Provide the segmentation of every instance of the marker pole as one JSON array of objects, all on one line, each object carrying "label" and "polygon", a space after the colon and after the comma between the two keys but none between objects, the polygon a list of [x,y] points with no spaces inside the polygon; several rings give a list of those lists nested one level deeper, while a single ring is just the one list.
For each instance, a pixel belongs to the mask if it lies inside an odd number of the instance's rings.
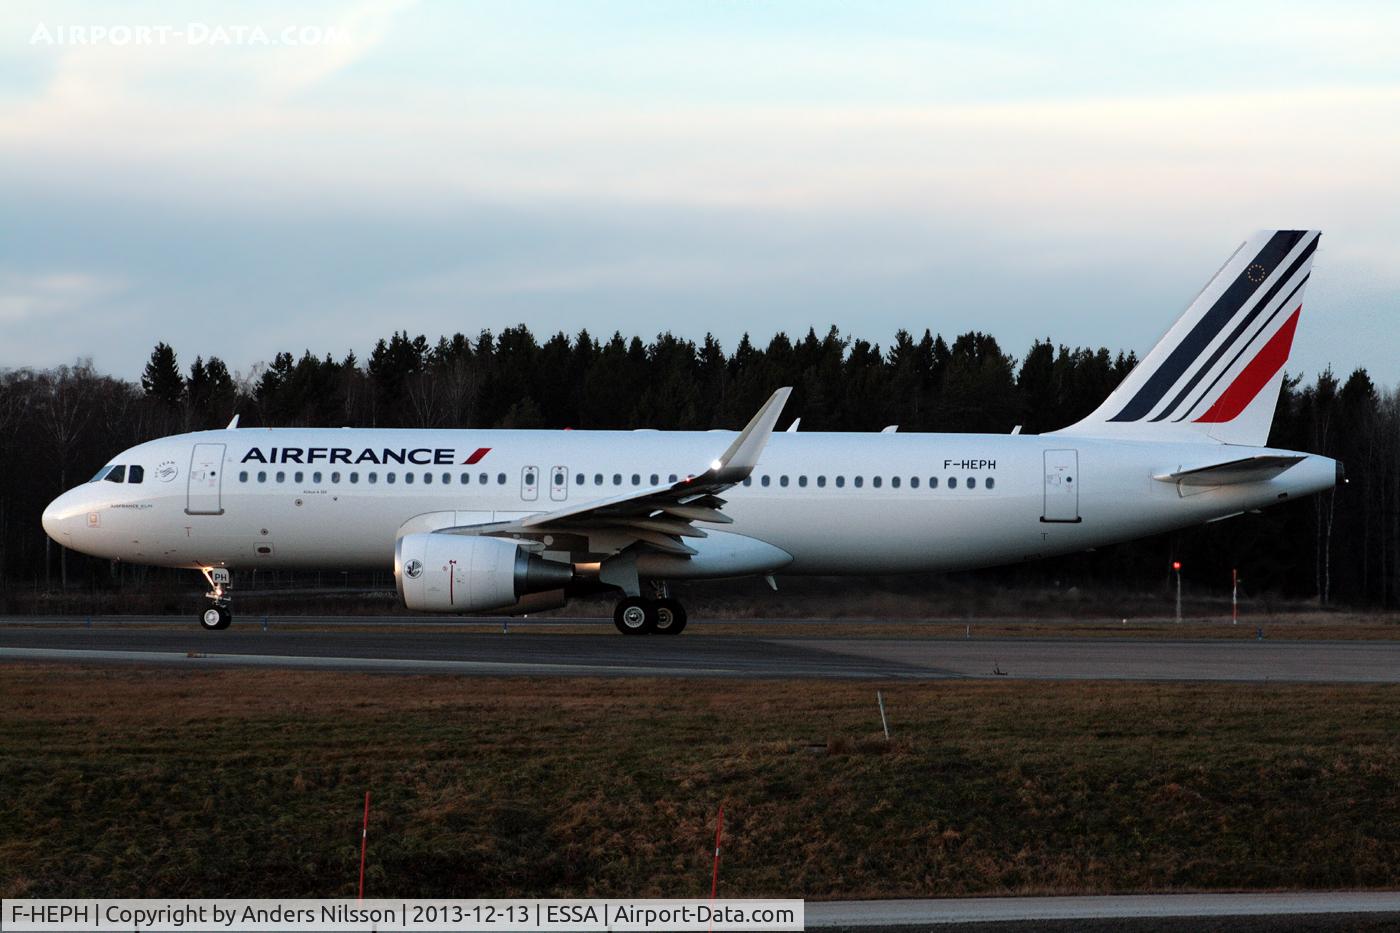
[{"label": "marker pole", "polygon": [[364,813],[362,827],[362,839],[359,878],[359,886],[358,901],[363,901],[364,889],[364,876],[367,835],[367,829],[370,801],[370,793],[367,789],[365,794]]},{"label": "marker pole", "polygon": [[1237,568],[1232,570],[1232,624],[1238,625],[1238,605],[1237,601],[1238,585],[1238,573]]},{"label": "marker pole", "polygon": [[721,849],[721,843],[723,816],[723,803],[721,803],[718,810],[712,881],[711,903],[714,901],[717,895],[717,886]]}]

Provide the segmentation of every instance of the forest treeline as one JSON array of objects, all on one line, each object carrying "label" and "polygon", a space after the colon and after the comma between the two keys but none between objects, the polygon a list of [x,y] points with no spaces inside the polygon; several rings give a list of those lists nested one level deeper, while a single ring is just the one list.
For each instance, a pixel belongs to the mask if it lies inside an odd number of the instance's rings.
[{"label": "forest treeline", "polygon": [[[900,431],[1037,433],[1065,426],[1090,413],[1135,365],[1133,354],[1035,341],[1020,359],[1005,352],[993,336],[974,332],[948,340],[926,331],[921,338],[901,330],[887,347],[831,330],[793,340],[781,332],[761,347],[746,336],[729,353],[710,335],[698,343],[666,332],[653,339],[556,334],[542,342],[523,325],[470,338],[460,333],[435,341],[401,332],[377,342],[367,359],[284,353],[239,375],[218,358],[197,356],[185,367],[168,344],[156,345],[139,383],[104,375],[85,362],[48,370],[14,369],[0,376],[0,587],[48,588],[114,586],[122,580],[105,562],[54,554],[39,525],[41,509],[57,493],[86,478],[122,448],[165,434],[223,426],[237,413],[243,426],[318,426],[703,429],[740,427],[778,385],[795,387],[784,418],[800,417],[803,431],[871,431],[898,424]],[[1343,381],[1327,370],[1306,383],[1294,376],[1286,380],[1270,444],[1337,457],[1344,462],[1351,482],[1335,492],[1191,531],[989,573],[1000,585],[1021,582],[1158,587],[1172,559],[1182,559],[1192,579],[1227,588],[1231,569],[1238,567],[1249,591],[1359,606],[1394,606],[1400,598],[1400,400],[1358,368]]]}]

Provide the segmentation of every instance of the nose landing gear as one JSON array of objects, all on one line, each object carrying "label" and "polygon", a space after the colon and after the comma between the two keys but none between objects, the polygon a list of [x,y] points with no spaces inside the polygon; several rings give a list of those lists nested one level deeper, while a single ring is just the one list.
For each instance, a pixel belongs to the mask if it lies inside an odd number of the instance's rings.
[{"label": "nose landing gear", "polygon": [[231,574],[227,568],[200,568],[211,589],[205,596],[213,601],[213,605],[202,612],[199,617],[200,624],[206,630],[225,630],[231,625],[232,617],[230,606],[231,600],[228,593],[231,588]]}]

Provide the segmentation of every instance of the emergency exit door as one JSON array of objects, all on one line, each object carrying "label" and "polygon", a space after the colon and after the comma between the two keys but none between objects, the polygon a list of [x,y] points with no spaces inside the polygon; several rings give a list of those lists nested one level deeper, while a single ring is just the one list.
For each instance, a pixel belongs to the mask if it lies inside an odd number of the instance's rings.
[{"label": "emergency exit door", "polygon": [[527,466],[522,469],[521,476],[521,497],[523,501],[534,501],[538,499],[539,491],[539,470],[534,466]]},{"label": "emergency exit door", "polygon": [[1046,450],[1044,454],[1044,496],[1042,522],[1080,522],[1077,458],[1077,450]]},{"label": "emergency exit door", "polygon": [[551,469],[550,498],[554,501],[566,501],[568,493],[568,471],[566,466],[556,465]]},{"label": "emergency exit door", "polygon": [[193,448],[187,485],[187,514],[198,515],[213,515],[222,514],[221,499],[221,489],[225,444],[199,443]]}]

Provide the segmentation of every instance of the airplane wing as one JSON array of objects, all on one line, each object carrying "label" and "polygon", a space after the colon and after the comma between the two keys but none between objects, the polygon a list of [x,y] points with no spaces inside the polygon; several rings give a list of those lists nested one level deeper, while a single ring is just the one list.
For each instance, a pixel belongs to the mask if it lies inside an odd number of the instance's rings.
[{"label": "airplane wing", "polygon": [[1215,486],[1262,482],[1272,479],[1305,458],[1300,456],[1259,455],[1205,466],[1183,469],[1173,472],[1154,475],[1153,479],[1164,482],[1173,482],[1189,486]]},{"label": "airplane wing", "polygon": [[727,524],[733,521],[720,510],[726,502],[718,494],[748,478],[773,431],[792,389],[788,387],[777,389],[725,451],[701,471],[676,482],[651,487],[599,500],[592,500],[512,521],[441,529],[442,533],[473,534],[532,539],[550,535],[607,535],[643,542],[664,552],[686,555],[697,553],[682,540],[688,537],[706,537],[706,532],[694,526],[696,522]]}]

